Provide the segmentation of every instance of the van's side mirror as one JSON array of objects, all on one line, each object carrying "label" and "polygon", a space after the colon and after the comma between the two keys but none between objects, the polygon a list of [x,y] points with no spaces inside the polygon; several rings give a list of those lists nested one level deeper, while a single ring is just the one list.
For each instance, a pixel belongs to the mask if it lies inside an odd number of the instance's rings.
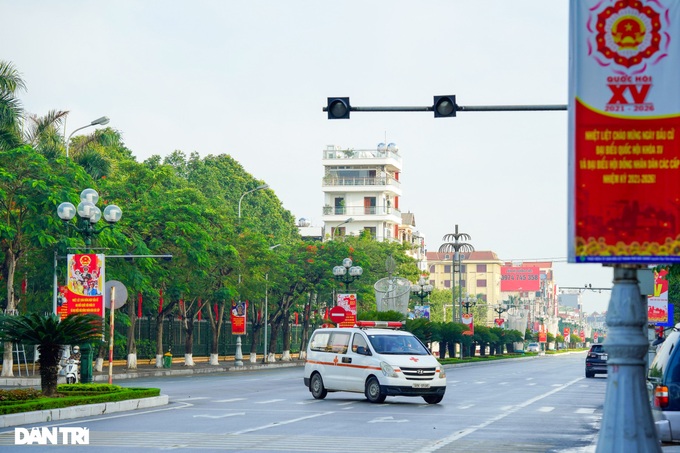
[{"label": "van's side mirror", "polygon": [[357,349],[357,354],[364,355],[371,355],[370,350],[363,346],[358,346]]}]

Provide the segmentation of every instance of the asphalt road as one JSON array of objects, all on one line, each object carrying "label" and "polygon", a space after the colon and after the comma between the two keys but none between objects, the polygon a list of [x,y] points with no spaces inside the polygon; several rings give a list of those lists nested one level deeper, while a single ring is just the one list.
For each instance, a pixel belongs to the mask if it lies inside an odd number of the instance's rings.
[{"label": "asphalt road", "polygon": [[[117,382],[121,385],[160,387],[171,403],[165,407],[57,422],[53,426],[87,427],[90,431],[90,447],[82,447],[96,452],[145,451],[152,449],[177,449],[186,451],[301,452],[372,452],[388,451],[411,452],[578,452],[594,452],[602,414],[606,383],[605,375],[588,380],[584,376],[584,354],[571,354],[447,368],[448,384],[445,399],[439,405],[427,405],[421,398],[389,397],[384,404],[369,404],[361,394],[332,393],[324,400],[315,400],[302,384],[303,368],[285,368],[248,372],[145,378]],[[49,451],[71,447],[31,446],[32,451]],[[0,440],[10,433],[9,429],[0,433]]]}]

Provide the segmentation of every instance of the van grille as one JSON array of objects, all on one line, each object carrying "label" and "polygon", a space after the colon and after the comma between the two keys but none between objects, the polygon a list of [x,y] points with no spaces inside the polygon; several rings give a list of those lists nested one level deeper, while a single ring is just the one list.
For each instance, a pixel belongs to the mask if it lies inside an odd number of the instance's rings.
[{"label": "van grille", "polygon": [[428,380],[432,380],[435,374],[436,368],[433,367],[429,368],[407,367],[401,367],[401,370],[404,374],[407,380],[420,381]]}]

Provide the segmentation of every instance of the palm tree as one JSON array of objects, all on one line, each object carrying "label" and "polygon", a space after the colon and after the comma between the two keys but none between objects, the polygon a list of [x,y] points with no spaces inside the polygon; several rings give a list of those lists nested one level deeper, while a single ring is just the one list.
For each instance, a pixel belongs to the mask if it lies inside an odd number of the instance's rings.
[{"label": "palm tree", "polygon": [[22,142],[21,138],[20,127],[23,110],[20,102],[16,97],[16,92],[21,89],[26,89],[25,84],[20,74],[16,69],[11,62],[0,60],[0,150],[12,149],[18,147]]},{"label": "palm tree", "polygon": [[59,315],[52,314],[46,316],[35,313],[19,316],[3,316],[0,320],[0,338],[4,341],[33,345],[37,345],[40,356],[39,360],[42,392],[45,396],[51,396],[56,393],[58,374],[58,365],[64,345],[77,345],[85,343],[89,343],[101,338],[102,332],[102,320],[100,316],[89,314],[73,314],[60,321]]}]

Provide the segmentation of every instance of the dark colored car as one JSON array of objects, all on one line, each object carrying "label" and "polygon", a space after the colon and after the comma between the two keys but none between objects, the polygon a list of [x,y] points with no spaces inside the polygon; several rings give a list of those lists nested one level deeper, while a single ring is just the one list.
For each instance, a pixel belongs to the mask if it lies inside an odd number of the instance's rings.
[{"label": "dark colored car", "polygon": [[677,330],[680,325],[679,323],[661,344],[649,369],[647,383],[652,412],[659,437],[662,442],[669,442],[680,441],[680,349],[677,345],[680,341],[680,331]]},{"label": "dark colored car", "polygon": [[587,354],[585,365],[585,374],[586,378],[593,378],[597,374],[607,374],[607,355],[603,344],[593,344]]}]

